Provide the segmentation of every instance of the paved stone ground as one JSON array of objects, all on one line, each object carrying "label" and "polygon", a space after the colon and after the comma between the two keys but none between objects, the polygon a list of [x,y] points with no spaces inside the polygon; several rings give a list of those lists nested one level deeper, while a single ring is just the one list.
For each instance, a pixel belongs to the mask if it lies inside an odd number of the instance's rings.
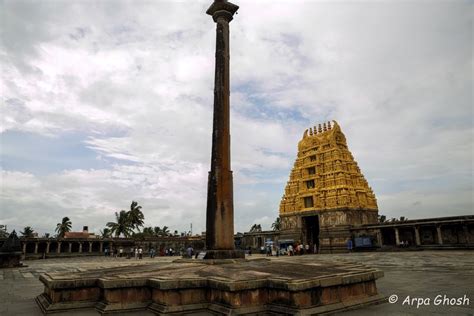
[{"label": "paved stone ground", "polygon": [[[358,310],[350,311],[338,314],[346,316],[387,315],[474,315],[474,251],[410,251],[408,252],[363,253],[354,253],[342,255],[328,255],[337,260],[351,260],[361,262],[384,271],[385,276],[377,281],[377,286],[380,293],[388,297],[395,295],[399,298],[394,304],[388,303],[366,307]],[[440,304],[436,305],[435,300],[438,295],[445,295],[450,298],[458,298],[466,296],[470,305],[452,306]],[[411,304],[403,303],[409,295],[409,299],[418,298],[423,298],[426,304],[417,307],[417,303]]]},{"label": "paved stone ground", "polygon": [[[422,251],[416,252],[357,253],[334,255],[312,255],[315,261],[320,256],[331,260],[360,262],[372,267],[376,267],[385,272],[385,277],[377,281],[379,292],[387,296],[398,295],[398,301],[393,304],[388,303],[367,307],[338,314],[346,315],[474,315],[474,252],[464,251]],[[178,257],[164,257],[152,259],[130,260],[119,258],[90,257],[86,258],[72,258],[26,261],[27,268],[4,269],[0,270],[0,315],[42,315],[34,301],[35,297],[43,291],[43,287],[38,278],[41,273],[50,272],[73,272],[84,271],[89,269],[114,267],[135,264],[170,262]],[[435,305],[435,299],[437,295],[445,295],[450,298],[459,298],[466,295],[470,304],[462,306]],[[421,297],[426,305],[417,307],[417,303],[409,304],[403,303],[409,295],[411,299]],[[98,315],[95,311],[68,312],[67,315]],[[147,312],[127,313],[127,315],[153,315]],[[285,258],[272,258],[272,260],[289,259]],[[298,256],[293,258],[298,261]]]}]

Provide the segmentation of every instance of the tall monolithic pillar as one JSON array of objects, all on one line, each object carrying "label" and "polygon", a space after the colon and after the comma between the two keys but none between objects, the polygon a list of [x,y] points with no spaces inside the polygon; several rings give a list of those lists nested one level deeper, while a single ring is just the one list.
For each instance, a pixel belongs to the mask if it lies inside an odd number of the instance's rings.
[{"label": "tall monolithic pillar", "polygon": [[239,7],[225,0],[216,0],[209,8],[206,13],[212,16],[216,26],[215,80],[214,95],[213,129],[212,140],[211,169],[209,173],[206,221],[206,237],[207,259],[220,259],[244,257],[243,253],[234,250],[233,180],[231,168],[230,139],[230,92],[229,39],[229,24]]}]

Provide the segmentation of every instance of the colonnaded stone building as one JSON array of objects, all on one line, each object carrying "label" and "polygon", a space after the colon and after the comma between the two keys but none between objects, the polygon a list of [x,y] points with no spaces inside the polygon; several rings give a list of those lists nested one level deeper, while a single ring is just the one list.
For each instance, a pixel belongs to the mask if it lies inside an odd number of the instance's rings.
[{"label": "colonnaded stone building", "polygon": [[282,225],[280,235],[281,240],[292,240],[310,245],[313,250],[315,245],[320,252],[334,251],[345,249],[347,241],[351,235],[350,229],[355,226],[367,224],[376,224],[378,220],[378,208],[375,196],[348,148],[346,139],[337,122],[333,121],[333,126],[330,122],[305,130],[302,140],[298,144],[298,153],[281,201],[279,211]]}]

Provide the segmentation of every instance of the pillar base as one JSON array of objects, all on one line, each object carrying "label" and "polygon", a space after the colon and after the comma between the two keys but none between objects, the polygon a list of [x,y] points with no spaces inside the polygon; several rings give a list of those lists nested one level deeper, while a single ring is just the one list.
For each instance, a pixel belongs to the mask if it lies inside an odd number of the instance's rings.
[{"label": "pillar base", "polygon": [[245,252],[241,250],[206,250],[205,252],[204,259],[244,259],[245,257]]}]

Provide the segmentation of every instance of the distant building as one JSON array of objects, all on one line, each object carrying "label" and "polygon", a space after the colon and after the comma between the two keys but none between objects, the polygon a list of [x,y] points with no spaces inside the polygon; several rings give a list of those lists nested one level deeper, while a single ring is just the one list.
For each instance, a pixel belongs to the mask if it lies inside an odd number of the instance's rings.
[{"label": "distant building", "polygon": [[280,239],[308,244],[312,250],[315,245],[321,252],[343,250],[351,235],[350,227],[368,224],[374,224],[378,222],[378,208],[376,198],[348,148],[345,137],[339,125],[334,121],[332,127],[330,122],[305,130],[302,140],[298,144],[298,153],[280,204],[279,214],[281,218],[281,226]]},{"label": "distant building", "polygon": [[97,238],[98,236],[93,233],[89,233],[88,228],[88,226],[83,226],[83,231],[81,232],[67,232],[64,234],[64,238]]}]

